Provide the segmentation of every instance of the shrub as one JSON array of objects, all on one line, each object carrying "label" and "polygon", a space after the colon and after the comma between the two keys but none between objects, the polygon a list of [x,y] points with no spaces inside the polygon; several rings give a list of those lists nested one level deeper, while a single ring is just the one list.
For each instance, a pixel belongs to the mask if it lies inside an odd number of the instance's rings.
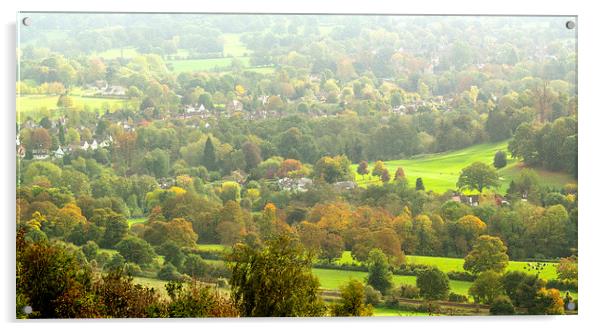
[{"label": "shrub", "polygon": [[515,311],[514,306],[510,298],[504,295],[502,295],[495,298],[492,303],[490,309],[490,315],[514,315]]},{"label": "shrub", "polygon": [[436,268],[429,268],[429,269],[419,272],[416,281],[417,286],[420,290],[420,296],[428,300],[433,300],[444,299],[447,297],[449,290],[449,280],[446,274]]},{"label": "shrub", "polygon": [[176,268],[170,263],[166,263],[159,271],[157,274],[157,277],[162,280],[172,281],[176,281],[181,279],[181,274],[178,273]]},{"label": "shrub", "polygon": [[463,303],[468,302],[468,297],[465,295],[452,292],[450,292],[448,298],[448,300],[454,302],[458,302]]},{"label": "shrub", "polygon": [[471,273],[464,271],[451,271],[447,273],[447,275],[450,280],[454,280],[472,282],[476,280],[477,276]]},{"label": "shrub", "polygon": [[578,281],[576,280],[565,280],[553,279],[547,281],[546,286],[547,289],[553,288],[557,289],[561,291],[571,291],[578,292]]},{"label": "shrub", "polygon": [[374,306],[380,304],[382,300],[382,296],[380,292],[369,285],[368,285],[364,288],[365,296],[365,302]]},{"label": "shrub", "polygon": [[399,293],[400,297],[405,298],[412,299],[416,299],[420,297],[420,289],[417,287],[413,285],[409,284],[402,284],[399,289]]}]

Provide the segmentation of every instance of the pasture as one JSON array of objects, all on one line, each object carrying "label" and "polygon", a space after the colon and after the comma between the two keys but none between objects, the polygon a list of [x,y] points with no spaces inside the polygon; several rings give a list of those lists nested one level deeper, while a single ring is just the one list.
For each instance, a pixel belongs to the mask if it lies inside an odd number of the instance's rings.
[{"label": "pasture", "polygon": [[[54,117],[61,111],[57,105],[59,95],[24,95],[22,96],[17,96],[16,102],[17,110],[17,122],[28,117],[32,117],[35,121],[44,117]],[[107,110],[112,111],[120,107],[125,108],[129,101],[121,99],[98,98],[94,97],[86,97],[70,95],[73,100],[75,108],[93,111],[100,113]]]},{"label": "pasture", "polygon": [[[387,168],[392,178],[398,166],[403,168],[409,184],[413,187],[417,178],[421,177],[427,191],[431,190],[438,193],[443,193],[449,190],[455,190],[458,178],[463,168],[477,161],[492,165],[495,153],[500,150],[506,151],[508,158],[507,166],[499,170],[500,187],[496,190],[502,193],[506,191],[512,179],[519,175],[522,165],[517,159],[512,159],[507,149],[508,141],[503,142],[480,144],[459,150],[441,153],[422,155],[407,159],[384,161]],[[540,176],[541,183],[553,186],[561,186],[568,183],[577,183],[569,174],[546,171],[534,169]],[[356,182],[361,186],[380,184],[379,178],[370,174],[363,176],[357,173],[357,165],[352,165]],[[370,162],[369,169],[371,172],[375,162]]]},{"label": "pasture", "polygon": [[[420,264],[434,266],[446,273],[452,271],[464,271],[463,267],[464,259],[460,258],[439,257],[425,256],[420,256],[406,255],[406,262],[409,264]],[[506,271],[522,271],[527,273],[534,274],[534,270],[528,270],[528,266],[529,262],[517,261],[510,261]],[[557,263],[545,263],[545,266],[540,274],[540,278],[548,280],[557,278],[555,267]],[[350,251],[344,251],[341,257],[335,262],[339,264],[359,264],[360,262],[354,259]]]}]

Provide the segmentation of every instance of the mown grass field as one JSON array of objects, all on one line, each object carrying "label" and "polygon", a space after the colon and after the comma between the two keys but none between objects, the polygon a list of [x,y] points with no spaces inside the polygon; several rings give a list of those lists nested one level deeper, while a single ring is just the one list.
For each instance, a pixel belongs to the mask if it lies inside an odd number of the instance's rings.
[{"label": "mown grass field", "polygon": [[[228,69],[232,66],[233,57],[224,57],[222,58],[196,59],[184,60],[176,60],[168,61],[172,68],[172,71],[178,74],[184,72],[207,71],[218,71],[221,69]],[[237,57],[238,60],[241,61],[243,67],[249,67],[249,57]]]},{"label": "mown grass field", "polygon": [[[444,272],[457,271],[464,271],[463,267],[464,259],[457,258],[422,256],[415,256],[409,255],[405,257],[407,263],[416,264],[421,264],[435,266]],[[534,270],[529,270],[528,267],[529,262],[515,261],[510,261],[506,271],[521,271],[532,274],[536,274]],[[547,263],[540,274],[541,278],[548,280],[557,278],[555,267],[557,263]],[[353,258],[350,251],[344,251],[340,259],[339,258],[336,262],[340,264],[359,264],[359,262]]]},{"label": "mown grass field", "polygon": [[224,41],[224,47],[223,52],[224,56],[229,57],[238,57],[247,56],[251,52],[240,40],[240,34],[232,33],[226,33],[221,35]]},{"label": "mown grass field", "polygon": [[[46,116],[55,116],[59,108],[57,104],[59,97],[58,95],[25,95],[23,96],[18,96],[16,101],[18,121],[22,118],[29,116],[36,119]],[[119,107],[125,107],[128,100],[119,99],[99,98],[91,97],[71,96],[74,102],[74,107],[84,109],[88,108],[91,110],[99,112],[104,112],[106,109],[113,110]]]},{"label": "mown grass field", "polygon": [[[442,153],[424,155],[408,159],[393,160],[384,162],[392,177],[399,166],[403,168],[409,184],[413,187],[417,178],[421,177],[427,191],[431,190],[435,192],[442,193],[448,190],[455,190],[458,178],[463,168],[477,161],[492,165],[494,156],[497,151],[506,151],[508,158],[508,163],[506,167],[499,170],[500,187],[496,190],[502,193],[506,191],[512,179],[519,174],[522,166],[518,160],[510,158],[510,154],[507,150],[508,140],[503,142],[482,144],[472,146],[464,149]],[[576,183],[569,174],[544,171],[536,169],[543,184],[554,186],[561,186],[568,183]],[[380,185],[379,178],[370,174],[363,176],[356,173],[357,165],[352,165],[356,181],[360,186],[375,185]],[[372,172],[374,161],[368,165]]]},{"label": "mown grass field", "polygon": [[420,312],[406,311],[398,310],[392,308],[382,307],[375,307],[374,310],[374,316],[381,317],[412,316],[429,316],[429,314],[428,313]]}]

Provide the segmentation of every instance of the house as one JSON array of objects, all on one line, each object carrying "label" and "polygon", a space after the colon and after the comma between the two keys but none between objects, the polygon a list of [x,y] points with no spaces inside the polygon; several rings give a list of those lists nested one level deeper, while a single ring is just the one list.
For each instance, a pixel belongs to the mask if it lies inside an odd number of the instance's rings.
[{"label": "house", "polygon": [[49,156],[48,150],[44,149],[34,149],[32,152],[33,159],[38,160],[40,160],[47,159]]},{"label": "house", "polygon": [[470,195],[466,195],[455,193],[454,194],[451,199],[453,201],[460,202],[470,206],[478,206],[479,204],[480,195],[476,194]]},{"label": "house", "polygon": [[98,148],[98,143],[96,139],[95,138],[90,146],[91,149],[93,150],[97,150]]},{"label": "house", "polygon": [[239,112],[243,111],[243,104],[239,101],[235,99],[233,100],[232,100],[226,104],[226,110],[228,111],[235,112]]},{"label": "house", "polygon": [[90,146],[86,140],[83,145],[82,144],[81,149],[84,149],[82,150],[87,151],[90,147]]},{"label": "house", "polygon": [[299,178],[292,178],[286,177],[278,180],[278,185],[280,190],[287,191],[291,191],[306,192],[311,185],[313,185],[313,180],[305,177]]},{"label": "house", "polygon": [[162,189],[167,189],[175,185],[176,183],[176,182],[174,178],[161,178],[157,180],[157,181],[159,185]]},{"label": "house", "polygon": [[358,187],[357,183],[353,181],[340,181],[342,182],[337,182],[333,184],[336,189],[341,190],[349,190],[354,189]]},{"label": "house", "polygon": [[57,158],[63,158],[65,155],[65,153],[61,147],[59,146],[55,152],[54,153],[54,157]]}]

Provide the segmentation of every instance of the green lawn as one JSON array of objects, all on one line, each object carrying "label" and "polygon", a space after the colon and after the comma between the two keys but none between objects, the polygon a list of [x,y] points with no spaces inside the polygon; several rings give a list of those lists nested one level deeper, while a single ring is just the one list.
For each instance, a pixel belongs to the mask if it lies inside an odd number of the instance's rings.
[{"label": "green lawn", "polygon": [[[510,154],[507,150],[508,140],[503,142],[482,144],[472,146],[464,149],[442,153],[423,155],[408,159],[385,161],[386,166],[393,177],[397,168],[401,166],[404,170],[407,179],[412,187],[417,177],[422,177],[426,190],[432,190],[439,193],[456,189],[456,184],[461,171],[465,167],[476,161],[492,164],[495,153],[500,150],[506,151],[508,155],[508,165],[499,171],[500,177],[500,186],[496,191],[505,192],[511,180],[520,172],[521,164],[515,159],[510,158]],[[536,169],[540,176],[542,183],[557,186],[576,182],[568,174],[543,171]],[[366,186],[370,184],[380,184],[379,178],[371,175],[363,176],[355,173],[356,182],[361,186]],[[369,163],[369,170],[372,171],[374,163]],[[353,165],[353,171],[357,171],[357,165]]]},{"label": "green lawn", "polygon": [[[17,110],[18,122],[20,117],[25,117],[30,116],[35,119],[38,119],[47,116],[51,117],[56,115],[58,109],[57,104],[59,96],[57,95],[26,95],[17,97]],[[85,109],[86,107],[93,111],[104,112],[107,108],[111,111],[119,107],[125,107],[128,100],[75,96],[71,96],[74,102],[74,107]]]}]

